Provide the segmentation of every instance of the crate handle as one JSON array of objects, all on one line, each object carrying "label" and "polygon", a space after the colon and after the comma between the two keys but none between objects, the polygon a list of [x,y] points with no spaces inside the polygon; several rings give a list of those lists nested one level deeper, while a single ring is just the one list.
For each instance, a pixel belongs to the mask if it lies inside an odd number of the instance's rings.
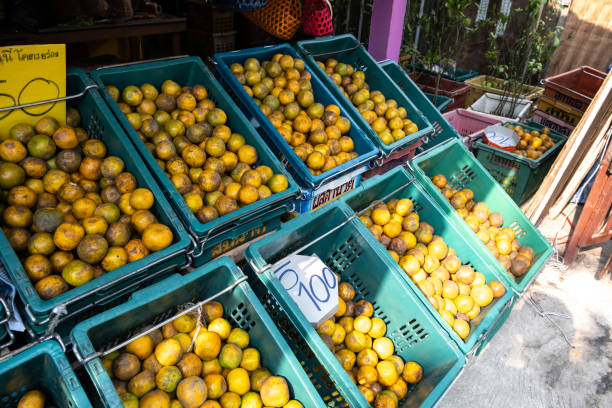
[{"label": "crate handle", "polygon": [[200,308],[205,304],[213,300],[226,293],[231,291],[243,282],[247,281],[248,277],[246,275],[239,278],[234,282],[218,292],[192,306],[186,308],[180,312],[150,327],[144,331],[110,348],[103,351],[90,354],[89,356],[83,357],[79,351],[76,344],[73,344],[73,351],[77,359],[79,365],[85,364],[92,360],[109,354],[122,348],[131,342],[150,333],[181,316]]},{"label": "crate handle", "polygon": [[[393,148],[387,153],[382,152],[382,159],[389,157],[390,155],[399,150],[404,149],[416,143],[420,140],[415,140],[415,142],[407,146],[401,145],[397,146]],[[427,143],[429,140],[429,136],[435,133],[435,131],[432,126],[427,132],[422,135],[420,139],[424,142],[422,143]],[[425,118],[422,113],[421,114],[419,110],[419,113],[422,119],[426,119]]]},{"label": "crate handle", "polygon": [[[100,291],[106,289],[119,282],[121,282],[141,272],[144,268],[137,269],[125,274],[114,281],[110,281],[97,288],[93,288],[89,291],[85,292],[54,307],[48,317],[40,321],[33,313],[29,304],[25,304],[25,310],[28,317],[35,325],[43,325],[49,323],[49,327],[56,325],[62,320],[70,316],[72,316],[100,303],[100,300],[90,304],[85,307],[70,313],[67,312],[67,306],[80,300],[87,296],[91,295],[95,291]],[[146,265],[145,268],[150,268],[166,261],[176,256],[186,253],[187,249],[183,248],[177,253],[170,253]],[[147,279],[156,276],[168,270],[167,268],[152,275],[148,275]],[[132,284],[122,291],[112,293],[112,295],[120,294],[127,288],[131,288],[134,284]],[[105,301],[108,297],[101,299]],[[176,267],[174,264],[170,268]]]},{"label": "crate handle", "polygon": [[319,182],[318,183],[314,183],[309,180],[305,180],[313,190],[317,189],[324,184],[342,176],[346,175],[346,174],[356,170],[363,165],[368,165],[371,169],[370,163],[371,159],[366,157],[360,160],[349,167],[345,171],[341,173],[333,174],[328,176]]},{"label": "crate handle", "polygon": [[345,52],[352,51],[362,46],[364,44],[360,42],[356,45],[345,49],[337,50],[325,53],[315,54],[313,54],[306,50],[304,50],[303,54],[305,57],[310,56],[314,57],[313,58],[331,55],[337,54]]},{"label": "crate handle", "polygon": [[[392,191],[380,199],[373,202],[361,210],[350,215],[347,219],[319,236],[313,240],[291,252],[284,257],[287,257],[301,253],[306,249],[344,226],[371,208],[372,208],[385,200],[397,192],[411,184],[416,180],[415,176],[408,181]],[[264,259],[265,264],[261,269],[254,265],[250,259],[247,259],[252,269],[258,274],[263,273],[271,269],[271,265]]]},{"label": "crate handle", "polygon": [[109,68],[113,68],[122,67],[140,64],[144,63],[155,62],[166,61],[183,58],[189,57],[189,55],[180,55],[176,56],[171,56],[145,60],[130,62],[114,64],[98,67],[94,70],[100,70]]},{"label": "crate handle", "polygon": [[[8,360],[16,355],[33,347],[48,340],[54,340],[58,342],[61,347],[63,352],[65,352],[65,346],[63,342],[58,334],[55,333],[49,336],[41,336],[39,339],[33,336],[34,340],[31,342],[17,349],[11,351],[4,355],[0,356],[0,363]],[[29,331],[28,329],[28,333],[32,333]]]},{"label": "crate handle", "polygon": [[80,93],[67,96],[50,99],[17,105],[5,107],[0,108],[0,112],[8,111],[12,111],[12,110],[30,107],[37,106],[50,103],[54,103],[79,98],[85,95],[89,90],[94,88],[98,89],[98,85],[94,84],[90,84],[85,87]]},{"label": "crate handle", "polygon": [[0,345],[0,349],[3,349],[12,345],[14,340],[14,336],[9,326],[9,321],[12,316],[12,314],[4,297],[0,297],[0,303],[3,309],[4,317],[2,317],[0,321],[0,325],[4,325],[6,331],[9,337],[9,339],[4,343]]}]

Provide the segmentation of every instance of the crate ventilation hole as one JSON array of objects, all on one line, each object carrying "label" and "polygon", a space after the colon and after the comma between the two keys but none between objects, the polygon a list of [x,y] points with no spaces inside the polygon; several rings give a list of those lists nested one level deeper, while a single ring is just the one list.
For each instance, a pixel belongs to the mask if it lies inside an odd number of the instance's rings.
[{"label": "crate ventilation hole", "polygon": [[104,132],[104,127],[101,123],[99,119],[92,113],[88,124],[88,128],[87,132],[90,137],[90,138],[97,139],[101,139],[102,136]]},{"label": "crate ventilation hole", "polygon": [[418,212],[422,211],[424,207],[415,199],[412,196],[407,197],[411,200],[414,206],[414,207],[413,211],[418,213]]},{"label": "crate ventilation hole", "polygon": [[412,318],[407,324],[404,324],[389,334],[388,337],[391,338],[395,345],[395,349],[400,353],[401,353],[409,349],[428,337],[429,335],[416,319]]},{"label": "crate ventilation hole", "polygon": [[464,188],[470,184],[476,177],[474,172],[469,165],[466,165],[461,168],[461,170],[452,175],[448,181],[448,183],[453,189],[459,190]]},{"label": "crate ventilation hole", "polygon": [[515,231],[515,234],[517,238],[520,238],[527,234],[526,233],[516,221],[514,221],[508,226]]},{"label": "crate ventilation hole", "polygon": [[237,326],[247,331],[255,326],[255,322],[252,319],[248,312],[247,308],[244,303],[240,303],[237,307],[232,310],[231,314],[231,318],[235,324]]},{"label": "crate ventilation hole", "polygon": [[325,260],[325,264],[331,267],[337,273],[341,274],[362,254],[362,250],[359,248],[355,238],[351,236],[335,251]]},{"label": "crate ventilation hole", "polygon": [[271,294],[266,293],[263,300],[264,307],[271,316],[279,329],[290,346],[311,381],[319,393],[326,394],[322,396],[330,407],[347,407],[343,397],[338,393],[333,382],[329,376],[323,365],[319,362],[314,353],[285,314],[281,307]]}]

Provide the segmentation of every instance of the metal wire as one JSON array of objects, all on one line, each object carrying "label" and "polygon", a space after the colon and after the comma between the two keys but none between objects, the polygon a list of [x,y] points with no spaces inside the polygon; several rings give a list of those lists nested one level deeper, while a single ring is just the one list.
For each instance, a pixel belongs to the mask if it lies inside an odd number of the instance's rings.
[{"label": "metal wire", "polygon": [[[84,364],[94,359],[107,355],[124,347],[131,342],[152,332],[173,321],[179,317],[189,313],[200,308],[207,303],[232,290],[241,283],[247,280],[247,276],[243,276],[230,285],[209,297],[193,305],[185,304],[178,307],[184,309],[168,318],[167,318],[158,323],[151,326],[140,333],[110,348],[103,351],[94,353],[84,358],[79,353],[75,345],[73,346],[75,354],[80,363]],[[201,310],[198,310],[198,315],[201,316]]]},{"label": "metal wire", "polygon": [[79,98],[85,95],[88,90],[94,88],[98,89],[98,86],[95,84],[90,84],[85,87],[82,92],[72,95],[61,97],[40,101],[23,104],[10,106],[6,107],[0,108],[0,112],[8,111],[12,111],[12,110],[30,107],[36,106],[63,101]]},{"label": "metal wire", "polygon": [[[407,182],[392,191],[383,197],[371,203],[366,207],[359,211],[352,214],[343,222],[304,245],[286,255],[287,257],[301,253],[307,248],[318,242],[344,226],[350,222],[355,218],[361,215],[371,208],[381,203],[399,191],[413,183],[417,178],[412,178]],[[251,264],[251,266],[256,273],[259,274],[263,273],[271,268],[271,264],[267,263],[264,267],[260,269]]]}]

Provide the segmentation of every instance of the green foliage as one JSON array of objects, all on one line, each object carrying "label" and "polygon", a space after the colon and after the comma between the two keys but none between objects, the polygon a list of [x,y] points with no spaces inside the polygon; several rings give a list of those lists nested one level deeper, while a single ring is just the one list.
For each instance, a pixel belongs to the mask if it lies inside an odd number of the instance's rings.
[{"label": "green foliage", "polygon": [[557,0],[529,0],[524,8],[515,8],[507,15],[497,13],[497,19],[507,26],[506,31],[514,34],[503,35],[497,36],[495,26],[496,21],[488,20],[491,30],[488,36],[488,48],[485,54],[490,74],[504,80],[501,84],[503,93],[499,108],[494,113],[499,114],[503,105],[510,99],[511,103],[515,105],[520,96],[525,94],[526,90],[523,84],[537,84],[548,65],[554,52],[562,42],[561,37],[563,27],[555,25],[559,15]]},{"label": "green foliage", "polygon": [[422,15],[420,17],[420,1],[410,1],[406,12],[402,45],[402,51],[412,56],[417,61],[428,67],[436,65],[443,67],[448,67],[453,65],[460,51],[468,38],[482,26],[482,22],[475,22],[468,15],[468,9],[474,2],[470,0],[426,0],[424,6]]}]

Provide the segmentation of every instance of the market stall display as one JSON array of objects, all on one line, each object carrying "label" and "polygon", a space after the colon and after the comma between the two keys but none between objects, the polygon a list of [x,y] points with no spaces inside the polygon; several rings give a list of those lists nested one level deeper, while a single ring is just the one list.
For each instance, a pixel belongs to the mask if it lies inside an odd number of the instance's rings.
[{"label": "market stall display", "polygon": [[[185,56],[102,67],[89,72],[68,69],[66,97],[0,108],[0,116],[27,107],[66,101],[66,121],[43,114],[4,128],[0,140],[0,349],[0,405],[9,407],[248,408],[434,407],[466,367],[485,350],[553,252],[553,247],[519,208],[543,181],[577,123],[587,113],[603,118],[605,104],[595,95],[603,80],[600,72],[586,66],[542,81],[545,89],[514,82],[525,94],[507,96],[504,80],[461,69],[452,74],[466,83],[418,71],[410,73],[393,60],[377,62],[352,34],[311,39],[215,54],[208,68],[200,58]],[[272,0],[221,0],[208,4],[204,17],[212,33],[226,33],[238,11],[272,35],[290,39],[301,24],[301,3]],[[318,36],[333,31],[331,2],[307,1],[304,30]],[[526,121],[533,100],[541,97],[533,121]],[[528,299],[540,316],[552,315]],[[502,99],[513,107],[512,112],[500,110]],[[461,107],[474,97],[480,98],[467,109]],[[606,129],[601,125],[601,151]],[[541,68],[529,73],[532,82]]]}]

